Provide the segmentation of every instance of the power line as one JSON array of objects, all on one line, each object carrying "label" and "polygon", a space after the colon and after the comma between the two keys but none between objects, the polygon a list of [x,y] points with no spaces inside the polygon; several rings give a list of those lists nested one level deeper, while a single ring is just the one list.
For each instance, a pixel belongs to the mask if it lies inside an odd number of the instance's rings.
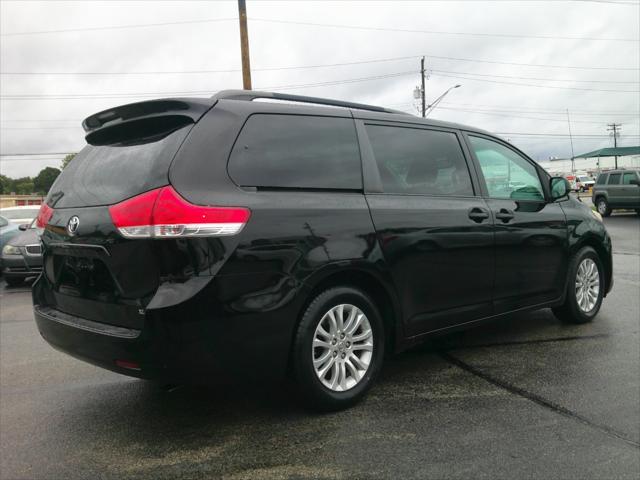
[{"label": "power line", "polygon": [[[144,71],[121,72],[105,71],[86,71],[74,72],[52,71],[31,72],[23,71],[8,71],[0,72],[0,75],[113,75],[150,75],[173,74],[203,74],[226,73],[236,73],[242,70],[234,67],[234,69],[207,69]],[[481,59],[474,59],[458,57],[431,55],[425,54],[424,56],[430,59],[447,60],[515,66],[545,68],[591,70],[638,71],[638,67],[589,66],[542,64],[511,62]],[[404,56],[357,61],[335,63],[292,66],[282,66],[258,68],[253,68],[252,71],[273,71],[327,68],[407,60],[414,60],[423,56],[421,55]]]},{"label": "power line", "polygon": [[[169,95],[210,95],[215,92],[208,90],[189,90],[184,91],[140,92],[116,93],[76,94],[24,94],[0,95],[0,99],[11,100],[52,99],[115,98],[132,98]],[[264,90],[282,90],[328,86],[384,79],[417,74],[415,70],[381,75],[303,84],[297,84],[257,87]],[[466,76],[437,73],[436,76],[462,79],[483,82],[540,88],[562,89],[617,93],[640,93],[640,91],[632,90],[617,90],[562,86],[540,85],[475,78]]]},{"label": "power line", "polygon": [[[407,33],[416,33],[440,35],[470,36],[513,38],[549,39],[558,40],[601,41],[613,41],[638,42],[637,38],[619,38],[583,37],[544,35],[533,35],[498,33],[445,31],[395,28],[354,25],[308,22],[250,17],[249,21],[283,24],[324,27],[374,31],[383,31]],[[215,22],[238,21],[234,16],[229,18],[221,18],[164,22],[140,24],[116,25],[47,30],[3,33],[0,35],[6,37],[17,36],[97,31],[120,29],[155,27],[166,26],[211,23]]]},{"label": "power line", "polygon": [[513,82],[502,81],[477,78],[459,75],[453,75],[441,73],[438,73],[434,76],[461,79],[482,82],[529,87],[540,88],[560,89],[603,92],[616,93],[640,93],[640,90],[622,90],[600,89],[578,87],[562,86],[542,85]]},{"label": "power line", "polygon": [[[565,122],[565,120],[560,118],[549,118],[533,117],[517,115],[505,113],[499,113],[479,110],[469,109],[464,109],[452,107],[440,106],[439,105],[439,109],[464,112],[471,113],[476,113],[485,115],[496,116],[500,116],[510,118],[518,118],[536,120],[544,121]],[[594,124],[599,125],[603,125],[603,122],[591,121],[587,121],[573,120],[573,123]]]},{"label": "power line", "polygon": [[[460,103],[454,102],[443,102],[443,104],[458,106],[483,107],[490,107],[484,109],[488,111],[498,111],[522,113],[541,113],[550,114],[565,115],[565,113],[559,110],[522,107],[514,109],[512,106],[501,105],[481,104]],[[572,110],[572,115],[597,116],[613,116],[617,115],[630,116],[635,116],[640,118],[640,111],[637,113],[603,111]]]},{"label": "power line", "polygon": [[[514,111],[522,113],[546,113],[565,114],[563,111],[554,109],[547,109],[524,107],[514,108],[514,105],[479,104],[473,103],[447,102],[443,102],[443,104],[458,106],[483,107],[488,107],[487,110],[504,111]],[[632,114],[625,112],[614,111],[574,110],[572,108],[572,114],[579,113],[585,115],[634,115],[640,117],[640,109],[636,115],[636,113]]]},{"label": "power line", "polygon": [[[568,138],[569,134],[542,133],[533,133],[511,132],[495,132],[494,135],[500,135],[523,136],[550,137],[561,137]],[[597,134],[573,134],[572,137],[595,138],[609,138],[609,135]],[[632,135],[625,135],[628,137],[640,137],[640,135],[630,134]]]},{"label": "power line", "polygon": [[381,27],[375,27],[355,25],[321,23],[259,18],[251,17],[251,21],[308,26],[313,26],[375,31],[384,31],[410,33],[439,34],[447,35],[468,36],[496,37],[505,38],[519,38],[542,39],[592,41],[613,41],[638,42],[639,38],[609,38],[587,37],[554,36],[538,35],[510,34],[501,33],[465,32],[408,29]]},{"label": "power line", "polygon": [[[88,94],[24,94],[0,95],[0,99],[11,100],[55,99],[60,99],[111,98],[132,98],[152,96],[173,95],[212,95],[216,91],[208,90],[194,90],[190,91],[178,91],[144,92],[112,93]],[[404,71],[381,75],[346,79],[322,82],[259,87],[256,89],[269,90],[281,90],[327,86],[354,83],[384,79],[416,74],[416,71]]]},{"label": "power line", "polygon": [[155,23],[139,24],[119,25],[84,27],[53,30],[47,30],[20,32],[16,32],[2,33],[0,36],[17,36],[32,35],[51,34],[77,32],[99,31],[110,30],[136,28],[141,28],[165,26],[220,22],[231,21],[237,21],[237,17],[232,17],[228,18],[208,19],[178,21]]},{"label": "power line", "polygon": [[514,76],[491,74],[487,74],[471,72],[450,71],[446,70],[432,69],[429,71],[452,74],[469,75],[486,77],[511,79],[532,80],[542,81],[565,82],[575,82],[598,83],[605,83],[627,84],[640,85],[640,81],[629,81],[607,80],[593,80],[571,79],[543,78],[537,77],[528,77]]}]

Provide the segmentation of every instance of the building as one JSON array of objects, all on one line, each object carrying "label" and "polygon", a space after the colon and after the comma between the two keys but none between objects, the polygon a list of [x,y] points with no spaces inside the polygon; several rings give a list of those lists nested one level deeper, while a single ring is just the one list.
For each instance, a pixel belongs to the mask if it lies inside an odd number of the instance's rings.
[{"label": "building", "polygon": [[38,195],[20,195],[10,194],[8,195],[0,195],[0,208],[5,208],[19,206],[36,205],[40,205],[43,201],[45,197]]},{"label": "building", "polygon": [[[575,172],[584,173],[595,176],[601,171],[615,169],[617,160],[617,168],[635,168],[640,169],[640,146],[633,146],[631,147],[604,148],[590,152],[585,153],[574,157]],[[563,174],[572,172],[572,163],[571,159],[554,159],[537,162],[551,174]]]}]

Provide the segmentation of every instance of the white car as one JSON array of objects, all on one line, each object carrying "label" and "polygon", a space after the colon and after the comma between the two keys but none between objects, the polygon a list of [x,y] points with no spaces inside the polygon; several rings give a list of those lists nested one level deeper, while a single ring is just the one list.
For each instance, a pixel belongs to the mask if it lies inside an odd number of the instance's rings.
[{"label": "white car", "polygon": [[592,178],[588,176],[579,176],[577,177],[577,181],[576,183],[580,191],[589,191],[595,184],[595,180]]},{"label": "white car", "polygon": [[30,224],[33,219],[37,217],[40,207],[41,206],[35,205],[28,206],[23,206],[9,207],[0,209],[0,215],[6,218],[10,223],[15,224]]}]

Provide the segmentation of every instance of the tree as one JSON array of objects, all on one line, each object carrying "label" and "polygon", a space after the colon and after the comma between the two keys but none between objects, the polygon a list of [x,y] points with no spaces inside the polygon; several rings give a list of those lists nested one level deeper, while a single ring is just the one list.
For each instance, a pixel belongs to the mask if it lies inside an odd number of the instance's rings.
[{"label": "tree", "polygon": [[78,153],[73,153],[65,156],[63,160],[62,159],[61,169],[64,169],[69,163],[77,154]]},{"label": "tree", "polygon": [[0,175],[0,194],[10,194],[13,190],[13,186],[14,180],[4,175]]},{"label": "tree", "polygon": [[13,180],[13,186],[12,191],[17,194],[26,195],[32,194],[34,191],[34,183],[32,177],[23,177]]},{"label": "tree", "polygon": [[34,189],[41,195],[45,195],[49,190],[56,179],[61,172],[61,170],[57,168],[51,167],[43,168],[33,180]]}]

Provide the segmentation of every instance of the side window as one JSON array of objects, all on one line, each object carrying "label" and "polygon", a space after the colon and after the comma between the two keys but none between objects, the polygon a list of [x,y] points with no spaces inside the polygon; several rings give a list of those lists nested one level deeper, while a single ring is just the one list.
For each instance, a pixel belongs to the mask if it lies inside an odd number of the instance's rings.
[{"label": "side window", "polygon": [[360,154],[353,119],[331,117],[267,114],[253,114],[246,122],[233,148],[229,162],[229,174],[238,185],[261,187],[355,189],[362,189],[362,178]]},{"label": "side window", "polygon": [[385,193],[461,196],[470,196],[474,195],[469,171],[456,133],[431,130],[390,126],[366,125],[367,133],[371,143]]},{"label": "side window", "polygon": [[629,172],[623,174],[623,179],[622,183],[625,185],[629,185],[632,184],[632,180],[636,180],[637,178],[635,172]]},{"label": "side window", "polygon": [[526,159],[514,151],[497,142],[476,136],[469,136],[472,148],[479,162],[487,187],[489,196],[493,198],[504,198],[520,200],[544,200],[544,194],[536,168]]},{"label": "side window", "polygon": [[608,185],[616,185],[620,184],[621,173],[612,173],[610,175],[609,173]]},{"label": "side window", "polygon": [[608,176],[608,174],[602,173],[604,174],[600,174],[597,179],[596,184],[601,185],[606,183]]}]

